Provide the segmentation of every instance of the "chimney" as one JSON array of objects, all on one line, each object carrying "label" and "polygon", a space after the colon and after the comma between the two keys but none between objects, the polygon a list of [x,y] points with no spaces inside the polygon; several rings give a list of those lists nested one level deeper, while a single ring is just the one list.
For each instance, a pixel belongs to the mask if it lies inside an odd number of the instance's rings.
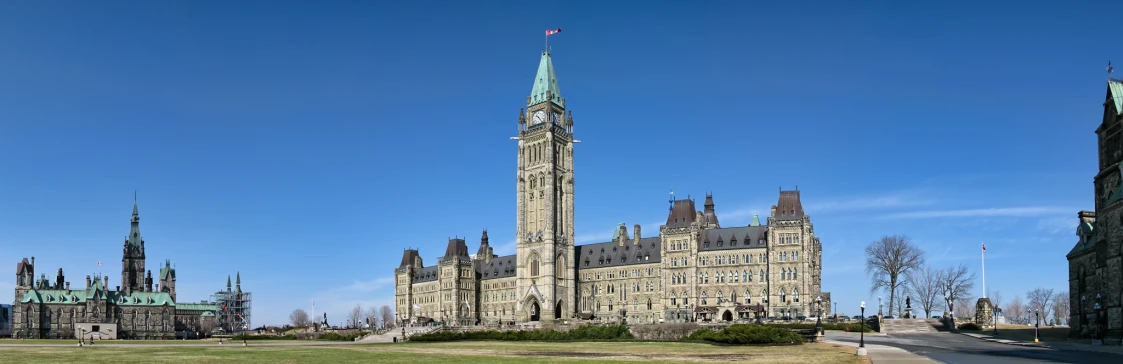
[{"label": "chimney", "polygon": [[91,278],[88,274],[86,277],[86,287],[87,289],[91,287],[92,281],[91,283]]},{"label": "chimney", "polygon": [[34,267],[35,263],[35,257],[33,256],[31,256],[31,262],[32,268]]},{"label": "chimney", "polygon": [[641,228],[640,224],[635,224],[634,227],[634,239],[633,243],[638,246],[640,244],[641,234]]},{"label": "chimney", "polygon": [[121,291],[121,287],[119,286],[120,285],[116,286],[116,291],[119,292]]},{"label": "chimney", "polygon": [[627,239],[628,238],[626,230],[626,225],[623,223],[619,223],[616,239],[617,244],[622,247]]},{"label": "chimney", "polygon": [[108,276],[104,276],[103,279],[104,279],[104,283],[103,287],[108,288]]},{"label": "chimney", "polygon": [[70,284],[69,282],[65,282],[65,289],[69,294],[70,288]]}]

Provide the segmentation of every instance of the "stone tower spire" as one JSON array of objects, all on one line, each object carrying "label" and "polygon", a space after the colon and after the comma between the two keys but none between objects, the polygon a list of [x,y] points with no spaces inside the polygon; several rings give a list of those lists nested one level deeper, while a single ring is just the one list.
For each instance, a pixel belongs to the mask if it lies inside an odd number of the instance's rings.
[{"label": "stone tower spire", "polygon": [[228,274],[228,278],[226,286],[227,292],[231,292],[231,278]]},{"label": "stone tower spire", "polygon": [[135,193],[134,194],[134,204],[130,221],[130,231],[124,243],[122,262],[122,279],[123,289],[127,291],[143,291],[145,286],[145,251],[144,240],[140,233],[139,224],[140,219],[139,217],[138,206]]},{"label": "stone tower spire", "polygon": [[240,271],[236,273],[236,287],[235,292],[241,292],[241,288],[240,286],[241,282],[240,277]]}]

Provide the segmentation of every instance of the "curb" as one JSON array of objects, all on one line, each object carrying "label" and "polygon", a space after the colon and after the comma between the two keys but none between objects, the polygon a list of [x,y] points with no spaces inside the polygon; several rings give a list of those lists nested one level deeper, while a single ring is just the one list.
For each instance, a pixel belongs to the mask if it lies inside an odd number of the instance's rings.
[{"label": "curb", "polygon": [[998,339],[984,335],[967,333],[961,332],[954,332],[962,335],[982,340],[1004,344],[1029,347],[1049,348],[1051,347],[1043,343],[1037,343],[1023,342],[1011,340],[1003,339]]}]

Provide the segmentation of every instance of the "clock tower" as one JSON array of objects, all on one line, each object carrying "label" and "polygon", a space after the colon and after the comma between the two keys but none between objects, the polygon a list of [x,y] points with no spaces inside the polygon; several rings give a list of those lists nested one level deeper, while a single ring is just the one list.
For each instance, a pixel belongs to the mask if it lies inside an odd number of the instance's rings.
[{"label": "clock tower", "polygon": [[573,258],[574,223],[573,122],[571,113],[567,113],[565,100],[561,95],[549,51],[543,51],[531,93],[527,100],[526,108],[520,111],[518,122],[517,189],[517,288],[520,295],[517,309],[521,315],[520,321],[550,321],[573,318],[576,280]]}]

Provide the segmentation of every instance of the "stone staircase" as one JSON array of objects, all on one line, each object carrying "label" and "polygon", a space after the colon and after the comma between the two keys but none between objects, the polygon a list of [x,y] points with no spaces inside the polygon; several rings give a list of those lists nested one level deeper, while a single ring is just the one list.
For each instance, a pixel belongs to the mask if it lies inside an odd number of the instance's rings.
[{"label": "stone staircase", "polygon": [[[361,343],[393,343],[395,336],[400,343],[402,340],[402,328],[395,328],[378,335],[368,335],[357,341]],[[419,327],[405,327],[405,334],[408,338],[410,336],[432,332],[442,328],[439,326],[423,326]]]},{"label": "stone staircase", "polygon": [[938,331],[925,319],[886,319],[881,321],[881,333],[888,334],[933,333]]}]

